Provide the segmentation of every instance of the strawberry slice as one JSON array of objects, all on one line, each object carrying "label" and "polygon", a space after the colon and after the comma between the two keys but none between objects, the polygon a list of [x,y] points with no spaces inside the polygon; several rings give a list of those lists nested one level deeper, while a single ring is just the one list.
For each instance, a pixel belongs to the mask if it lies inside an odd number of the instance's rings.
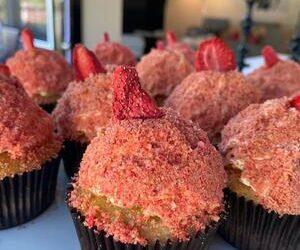
[{"label": "strawberry slice", "polygon": [[94,75],[100,73],[106,73],[106,71],[96,57],[93,52],[92,52],[82,45],[78,44],[74,47],[73,52],[73,63],[75,70],[76,78],[78,81],[82,81],[91,75]]},{"label": "strawberry slice", "polygon": [[200,44],[196,53],[195,66],[197,71],[209,70],[224,71],[236,70],[236,62],[234,54],[232,50],[219,38],[213,38],[203,42]]},{"label": "strawberry slice", "polygon": [[160,50],[164,50],[165,49],[165,45],[163,41],[159,40],[156,42],[156,49]]},{"label": "strawberry slice", "polygon": [[169,30],[166,34],[166,37],[167,43],[169,46],[175,44],[177,41],[176,35],[174,33],[170,31]]},{"label": "strawberry slice", "polygon": [[270,46],[264,46],[261,52],[264,58],[265,64],[267,68],[271,68],[273,66],[278,62],[280,61],[280,60],[277,55],[276,51]]},{"label": "strawberry slice", "polygon": [[110,40],[109,34],[106,32],[105,32],[102,37],[101,42],[109,42]]},{"label": "strawberry slice", "polygon": [[0,74],[4,75],[8,77],[10,77],[11,74],[9,69],[8,66],[7,66],[4,64],[0,64]]},{"label": "strawberry slice", "polygon": [[34,48],[33,35],[30,29],[26,28],[24,28],[21,32],[21,37],[23,45],[24,50],[29,50]]},{"label": "strawberry slice", "polygon": [[113,79],[114,96],[113,109],[113,115],[115,120],[134,119],[160,118],[163,114],[162,111],[156,106],[154,102],[151,98],[141,87],[138,75],[136,70],[134,67],[124,66],[120,66],[115,69]]},{"label": "strawberry slice", "polygon": [[300,95],[299,95],[295,97],[290,101],[291,106],[295,108],[299,111],[300,111]]}]

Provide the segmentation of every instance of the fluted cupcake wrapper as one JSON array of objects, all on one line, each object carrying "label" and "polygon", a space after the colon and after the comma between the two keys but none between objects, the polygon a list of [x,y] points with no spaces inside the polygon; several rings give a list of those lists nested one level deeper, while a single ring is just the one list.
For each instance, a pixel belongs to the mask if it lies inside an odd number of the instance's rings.
[{"label": "fluted cupcake wrapper", "polygon": [[45,111],[50,114],[51,114],[54,109],[55,109],[56,105],[56,103],[52,103],[48,104],[41,104],[40,107]]},{"label": "fluted cupcake wrapper", "polygon": [[60,161],[59,157],[44,164],[40,170],[36,170],[11,177],[7,177],[0,181],[0,230],[23,224],[33,219],[42,213],[50,206],[54,199],[56,190],[57,176]]},{"label": "fluted cupcake wrapper", "polygon": [[161,245],[158,240],[155,245],[151,245],[143,246],[139,244],[127,244],[119,242],[114,240],[112,236],[107,237],[105,232],[98,232],[97,230],[88,228],[84,224],[84,217],[75,209],[70,208],[70,210],[72,217],[80,243],[82,250],[204,250],[208,249],[209,244],[216,232],[220,223],[220,222],[212,224],[211,226],[207,227],[205,231],[197,233],[197,235],[188,241],[182,242],[173,242],[168,241],[165,245]]},{"label": "fluted cupcake wrapper", "polygon": [[77,172],[78,172],[81,160],[86,149],[87,145],[78,142],[67,140],[64,143],[64,149],[62,155],[65,171],[69,178],[73,177]]},{"label": "fluted cupcake wrapper", "polygon": [[225,198],[228,208],[228,215],[227,217],[220,226],[219,231],[226,241],[241,250],[293,250],[300,249],[300,215],[286,215],[280,216],[274,212],[269,212],[260,205],[255,204],[253,201],[248,201],[243,197],[238,197],[237,194],[227,189],[225,192]]}]

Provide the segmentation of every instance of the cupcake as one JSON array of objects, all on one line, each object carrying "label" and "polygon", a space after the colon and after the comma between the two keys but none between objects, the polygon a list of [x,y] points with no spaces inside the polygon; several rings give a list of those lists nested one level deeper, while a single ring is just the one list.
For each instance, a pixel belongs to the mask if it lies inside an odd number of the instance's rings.
[{"label": "cupcake", "polygon": [[191,48],[190,46],[185,43],[181,42],[178,42],[178,41],[174,33],[170,31],[169,30],[166,34],[167,48],[174,51],[175,52],[179,53],[183,53],[186,57],[191,63],[192,64],[194,64],[195,58],[195,53]]},{"label": "cupcake", "polygon": [[68,202],[81,244],[82,249],[157,249],[206,249],[208,242],[217,228],[223,208],[223,189],[225,185],[226,175],[219,152],[209,143],[206,133],[192,123],[182,120],[170,109],[158,108],[150,97],[141,88],[136,70],[131,67],[120,66],[114,71],[113,82],[114,93],[113,116],[111,122],[102,133],[98,134],[88,146],[82,161],[78,176],[75,180],[68,196]]},{"label": "cupcake", "polygon": [[252,103],[259,102],[259,94],[251,84],[249,84],[243,75],[236,71],[236,64],[234,55],[232,51],[223,41],[218,38],[213,38],[200,44],[197,53],[196,65],[197,72],[192,73],[183,80],[174,90],[165,102],[165,105],[174,109],[186,120],[191,120],[196,123],[207,132],[210,139],[213,144],[217,144],[220,139],[220,133],[223,127],[228,121],[232,117]]},{"label": "cupcake", "polygon": [[221,232],[227,241],[240,249],[270,249],[274,250],[295,249],[300,249],[300,170],[299,166],[300,152],[300,96],[290,99],[285,97],[278,99],[269,100],[261,104],[252,104],[229,121],[222,132],[222,141],[219,146],[220,150],[224,156],[229,176],[229,188],[226,193],[226,197],[229,207],[229,216],[222,226]]},{"label": "cupcake", "polygon": [[300,68],[299,64],[291,60],[281,60],[271,46],[265,46],[262,51],[263,59],[264,57],[265,64],[248,75],[247,77],[250,82],[262,92],[262,101],[270,99],[279,98],[285,96],[291,96],[296,93],[300,91]]},{"label": "cupcake", "polygon": [[73,73],[71,68],[62,56],[56,52],[44,49],[34,47],[32,32],[28,29],[23,29],[21,35],[23,43],[23,50],[18,51],[13,57],[7,60],[7,64],[12,74],[18,78],[29,96],[39,105],[43,107],[46,111],[51,112],[55,106],[56,103],[67,87],[68,83],[73,80]]},{"label": "cupcake", "polygon": [[184,53],[179,53],[169,49],[161,42],[157,43],[157,47],[152,49],[149,54],[142,57],[140,62],[136,66],[137,71],[140,78],[143,89],[145,90],[156,100],[157,104],[162,105],[164,101],[170,94],[175,87],[189,74],[194,71],[193,65],[186,57]]},{"label": "cupcake", "polygon": [[112,65],[132,65],[132,66],[136,64],[136,60],[134,55],[133,53],[129,48],[122,44],[117,42],[111,42],[108,33],[104,33],[104,34],[101,40],[96,46],[94,52],[96,55],[101,64],[106,67],[110,67]]},{"label": "cupcake", "polygon": [[68,176],[73,176],[78,170],[81,159],[87,145],[96,134],[100,130],[105,127],[112,115],[112,102],[113,96],[111,88],[112,79],[111,74],[106,72],[93,53],[81,45],[76,45],[73,51],[73,63],[75,70],[77,80],[70,83],[67,89],[61,98],[52,114],[59,134],[65,139],[63,155],[64,165]]},{"label": "cupcake", "polygon": [[0,123],[0,230],[22,224],[36,217],[49,207],[54,199],[56,187],[56,180],[59,164],[59,160],[58,156],[61,145],[60,138],[53,133],[53,123],[50,116],[33,102],[17,79],[9,75],[9,69],[2,65],[0,67],[0,112],[1,116]]}]

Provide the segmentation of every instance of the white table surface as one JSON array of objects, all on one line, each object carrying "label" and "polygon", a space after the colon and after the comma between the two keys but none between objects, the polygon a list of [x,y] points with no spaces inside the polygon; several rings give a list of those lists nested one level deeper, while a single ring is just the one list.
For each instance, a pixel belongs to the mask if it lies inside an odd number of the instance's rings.
[{"label": "white table surface", "polygon": [[[57,192],[55,201],[50,208],[37,218],[36,219],[18,227],[13,228],[0,231],[0,250],[15,250],[19,249],[26,250],[80,250],[80,246],[72,220],[64,201],[65,197],[66,188],[68,180],[64,172],[63,166],[60,166],[60,170],[58,180]],[[217,234],[209,250],[234,250],[234,248],[227,243]],[[262,57],[253,57],[245,61],[251,65],[243,71],[247,74],[255,68],[263,64]]]}]

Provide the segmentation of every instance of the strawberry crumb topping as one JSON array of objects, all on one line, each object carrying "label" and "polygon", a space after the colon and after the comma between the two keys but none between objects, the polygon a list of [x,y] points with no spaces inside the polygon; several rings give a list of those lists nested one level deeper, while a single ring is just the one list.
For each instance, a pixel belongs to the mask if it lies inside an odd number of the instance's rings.
[{"label": "strawberry crumb topping", "polygon": [[100,41],[96,46],[94,50],[94,52],[100,62],[104,67],[108,69],[111,65],[128,65],[132,66],[136,64],[136,60],[135,56],[131,50],[126,46],[120,43],[111,41],[108,33],[104,33]]},{"label": "strawberry crumb topping", "polygon": [[[53,134],[54,129],[53,122],[50,116],[33,102],[25,92],[23,88],[15,78],[4,77],[0,77],[0,113],[1,117],[0,122],[0,160],[2,164],[0,164],[0,179],[17,174],[38,169],[48,160],[57,155],[61,146],[60,138]],[[14,160],[18,163],[8,165],[3,164],[3,157],[7,154],[10,160]]]},{"label": "strawberry crumb topping", "polygon": [[270,46],[265,46],[264,48],[263,46],[262,52],[261,52],[264,58],[265,63],[266,67],[270,68],[279,62],[280,60],[277,55],[276,51]]},{"label": "strawberry crumb topping", "polygon": [[134,67],[126,67],[120,66],[114,70],[114,76],[113,82],[114,90],[114,99],[113,108],[114,118],[117,120],[129,119],[133,119],[160,118],[163,114],[160,109],[156,106],[154,102],[151,98],[141,87],[139,80],[138,75]]},{"label": "strawberry crumb topping", "polygon": [[93,52],[90,51],[82,45],[81,44],[77,44],[73,50],[73,64],[75,69],[76,77],[77,81],[81,81],[90,76],[93,75],[100,73],[106,73],[106,71],[96,57]]},{"label": "strawberry crumb topping", "polygon": [[0,64],[0,74],[4,75],[8,77],[11,75],[9,68],[5,65],[4,64]]},{"label": "strawberry crumb topping", "polygon": [[[190,122],[182,121],[171,109],[161,109],[165,116],[155,119],[145,119],[123,120],[119,122],[113,122],[89,144],[80,167],[79,175],[74,185],[74,190],[71,195],[70,206],[77,209],[86,218],[86,224],[91,227],[96,227],[99,231],[104,230],[108,235],[113,235],[115,239],[125,243],[139,243],[145,245],[150,241],[154,243],[156,239],[146,239],[140,226],[151,216],[157,218],[163,226],[168,228],[170,232],[169,236],[171,240],[187,240],[198,231],[202,231],[214,221],[219,221],[219,215],[223,208],[222,201],[223,195],[222,190],[225,186],[226,176],[219,153],[210,143],[204,131]],[[133,217],[130,221],[123,220],[121,216],[111,218],[107,210],[102,210],[93,203],[89,195],[83,195],[87,192],[100,197],[105,197],[113,204],[119,207],[129,209],[139,208],[136,221]]]},{"label": "strawberry crumb topping", "polygon": [[195,66],[197,71],[209,70],[222,71],[228,71],[236,69],[236,62],[234,54],[232,50],[219,38],[213,38],[203,42],[200,44],[196,53]]},{"label": "strawberry crumb topping", "polygon": [[299,96],[291,100],[285,97],[284,98],[269,100],[261,104],[252,104],[237,115],[226,125],[222,133],[222,142],[219,147],[229,163],[233,166],[241,170],[241,181],[251,188],[264,208],[275,211],[281,215],[285,214],[296,215],[300,215],[300,170],[299,166],[300,152],[300,113],[296,110],[299,104]]}]

